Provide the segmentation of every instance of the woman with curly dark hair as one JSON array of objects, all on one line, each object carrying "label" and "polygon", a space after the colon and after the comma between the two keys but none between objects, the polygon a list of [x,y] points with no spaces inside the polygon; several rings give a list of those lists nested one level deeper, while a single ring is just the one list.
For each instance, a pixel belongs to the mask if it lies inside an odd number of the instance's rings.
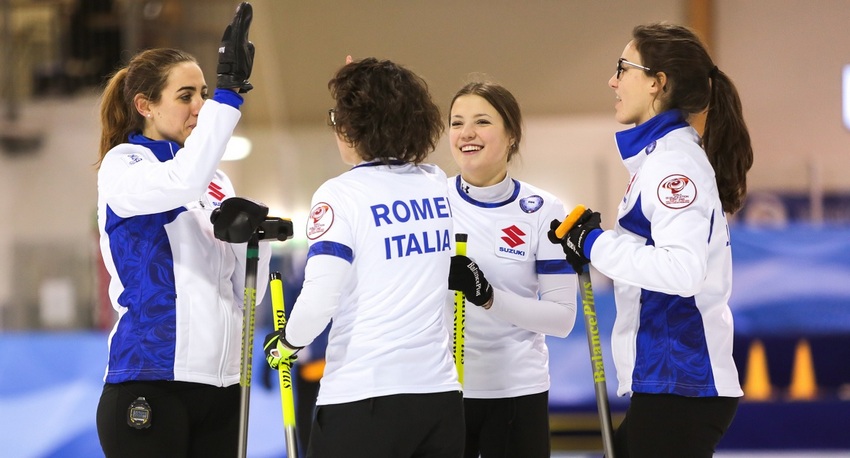
[{"label": "woman with curly dark hair", "polygon": [[354,62],[349,59],[328,84],[336,106],[328,112],[328,124],[333,128],[342,160],[353,168],[323,184],[314,194],[306,232],[309,248],[303,289],[284,328],[267,336],[264,347],[271,368],[312,342],[332,319],[325,364],[308,449],[308,457],[461,457],[463,449],[464,431],[462,396],[451,353],[450,336],[443,312],[446,286],[453,249],[451,235],[453,231],[445,173],[436,166],[422,163],[435,148],[444,129],[438,108],[432,100],[424,80],[406,68],[389,61],[369,58]]}]

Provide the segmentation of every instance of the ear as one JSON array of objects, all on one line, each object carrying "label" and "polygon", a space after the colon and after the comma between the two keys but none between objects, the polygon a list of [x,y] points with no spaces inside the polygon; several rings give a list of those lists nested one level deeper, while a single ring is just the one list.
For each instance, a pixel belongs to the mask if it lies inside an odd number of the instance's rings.
[{"label": "ear", "polygon": [[135,95],[134,100],[134,106],[137,112],[143,117],[149,117],[151,110],[150,101],[142,94],[140,93]]},{"label": "ear", "polygon": [[657,95],[666,91],[667,77],[665,72],[656,72],[655,76],[652,80],[651,92],[653,95]]}]

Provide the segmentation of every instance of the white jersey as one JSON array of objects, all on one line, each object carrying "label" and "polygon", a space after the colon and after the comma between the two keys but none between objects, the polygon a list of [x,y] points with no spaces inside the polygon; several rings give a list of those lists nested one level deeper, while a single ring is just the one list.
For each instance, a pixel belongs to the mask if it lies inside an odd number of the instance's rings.
[{"label": "white jersey", "polygon": [[286,327],[286,339],[295,346],[308,345],[332,319],[326,355],[326,365],[317,401],[318,405],[337,404],[387,395],[458,391],[460,387],[452,357],[447,324],[442,313],[450,262],[454,247],[451,215],[444,173],[437,166],[396,163],[390,165],[372,162],[360,164],[349,171],[324,183],[314,194],[307,232],[309,246],[304,285]]},{"label": "white jersey", "polygon": [[733,321],[728,304],[732,283],[732,259],[727,221],[719,198],[713,169],[699,143],[698,134],[680,118],[678,113],[671,111],[662,114],[639,126],[617,134],[617,143],[631,180],[619,209],[615,229],[603,232],[592,245],[590,258],[595,268],[614,281],[617,314],[612,335],[613,355],[619,381],[618,394],[641,393],[666,393],[687,396],[743,396],[732,355]]},{"label": "white jersey", "polygon": [[[239,382],[246,250],[246,244],[230,244],[215,239],[210,218],[212,211],[225,199],[236,195],[228,176],[215,169],[241,113],[236,108],[208,99],[200,110],[197,126],[187,139],[183,148],[174,142],[150,140],[138,134],[130,135],[130,142],[116,146],[104,156],[98,174],[98,220],[101,250],[105,266],[110,275],[109,296],[119,318],[109,337],[109,354],[105,381],[109,383],[144,380],[170,380],[229,386]],[[262,244],[257,278],[267,278],[270,249]],[[264,294],[266,282],[257,282],[257,298]]]},{"label": "white jersey", "polygon": [[[465,323],[464,394],[465,398],[508,398],[545,392],[550,388],[548,350],[545,340],[545,333],[565,337],[574,326],[576,311],[576,274],[565,259],[561,247],[548,241],[547,235],[552,219],[564,220],[565,214],[564,205],[550,193],[508,177],[500,183],[486,188],[475,188],[456,176],[448,180],[455,232],[467,234],[467,257],[475,261],[494,290],[494,303],[488,311],[467,301]],[[453,295],[449,295],[447,314],[453,309]]]}]

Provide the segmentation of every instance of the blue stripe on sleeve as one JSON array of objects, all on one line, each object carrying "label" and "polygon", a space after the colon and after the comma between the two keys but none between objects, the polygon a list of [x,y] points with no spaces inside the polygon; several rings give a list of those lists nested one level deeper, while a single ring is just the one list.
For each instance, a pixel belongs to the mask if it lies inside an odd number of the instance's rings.
[{"label": "blue stripe on sleeve", "polygon": [[329,255],[338,257],[352,263],[353,261],[353,252],[351,248],[345,245],[335,242],[324,241],[313,244],[309,249],[307,259],[316,255]]},{"label": "blue stripe on sleeve", "polygon": [[564,258],[559,260],[536,260],[536,274],[575,274],[575,272],[571,265]]}]

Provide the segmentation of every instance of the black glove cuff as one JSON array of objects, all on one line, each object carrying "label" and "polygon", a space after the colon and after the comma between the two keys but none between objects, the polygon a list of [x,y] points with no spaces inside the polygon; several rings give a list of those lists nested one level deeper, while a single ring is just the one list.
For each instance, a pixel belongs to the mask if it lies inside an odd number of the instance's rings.
[{"label": "black glove cuff", "polygon": [[283,344],[285,346],[293,350],[294,350],[293,356],[296,353],[305,347],[301,346],[296,346],[292,344],[286,339],[285,332],[285,327],[279,331],[280,335],[280,340]]},{"label": "black glove cuff", "polygon": [[466,295],[467,300],[477,306],[487,306],[484,308],[489,308],[490,305],[492,305],[493,292],[492,287],[488,282],[486,287],[480,294],[476,295],[474,294]]}]

